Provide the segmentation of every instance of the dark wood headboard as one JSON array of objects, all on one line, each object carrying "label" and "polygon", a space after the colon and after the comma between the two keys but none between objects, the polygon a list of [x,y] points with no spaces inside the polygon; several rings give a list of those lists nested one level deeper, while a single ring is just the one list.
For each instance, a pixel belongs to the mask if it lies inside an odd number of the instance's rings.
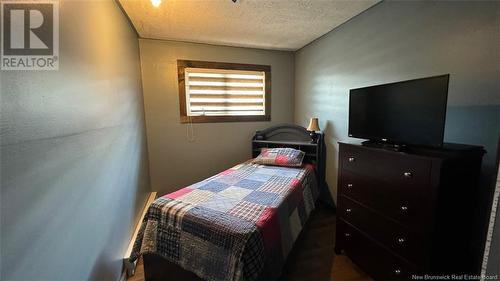
[{"label": "dark wood headboard", "polygon": [[306,162],[313,163],[315,166],[320,190],[324,190],[326,187],[325,175],[326,159],[326,147],[324,141],[324,134],[321,132],[318,133],[318,137],[316,142],[312,142],[309,132],[303,127],[292,124],[280,124],[256,132],[252,140],[252,158],[258,156],[262,148],[290,147],[304,151],[306,154],[304,158]]}]

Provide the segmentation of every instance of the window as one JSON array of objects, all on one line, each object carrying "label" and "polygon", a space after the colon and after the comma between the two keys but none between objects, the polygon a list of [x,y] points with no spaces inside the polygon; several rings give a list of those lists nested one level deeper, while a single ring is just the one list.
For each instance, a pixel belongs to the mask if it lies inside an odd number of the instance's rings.
[{"label": "window", "polygon": [[271,114],[271,85],[270,66],[212,62],[178,60],[178,75],[181,123],[212,122],[255,121],[269,121]]}]

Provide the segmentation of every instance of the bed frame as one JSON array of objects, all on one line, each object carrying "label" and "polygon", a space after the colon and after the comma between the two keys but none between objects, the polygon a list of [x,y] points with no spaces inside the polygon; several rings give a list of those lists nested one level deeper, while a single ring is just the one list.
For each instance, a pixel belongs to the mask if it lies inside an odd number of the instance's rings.
[{"label": "bed frame", "polygon": [[[256,157],[260,152],[261,148],[289,147],[299,149],[306,153],[304,161],[314,164],[320,192],[320,196],[327,188],[325,178],[326,153],[323,132],[318,133],[316,142],[311,141],[310,133],[303,127],[291,124],[281,124],[259,131],[257,131],[252,139],[252,157]],[[145,280],[151,281],[181,280],[186,281],[203,281],[203,279],[173,263],[155,254],[145,254],[143,257]]]},{"label": "bed frame", "polygon": [[306,153],[304,161],[314,164],[318,182],[319,190],[323,192],[327,188],[326,185],[325,175],[326,167],[326,148],[324,140],[324,134],[321,132],[317,133],[318,136],[316,141],[312,142],[309,131],[308,131],[303,127],[291,124],[282,124],[273,126],[261,131],[257,131],[252,140],[252,157],[254,158],[259,155],[261,148],[266,148],[289,147],[301,150]]}]

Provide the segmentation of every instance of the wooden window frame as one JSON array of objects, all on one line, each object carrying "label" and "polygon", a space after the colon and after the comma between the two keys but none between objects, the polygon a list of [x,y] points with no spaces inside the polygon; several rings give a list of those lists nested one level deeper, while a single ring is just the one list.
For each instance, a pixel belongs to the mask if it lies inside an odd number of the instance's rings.
[{"label": "wooden window frame", "polygon": [[[238,63],[212,62],[204,61],[182,60],[177,60],[178,76],[179,106],[180,104],[180,119],[181,123],[206,123],[229,122],[243,122],[266,121],[271,121],[271,66],[267,65],[242,64]],[[185,68],[198,68],[215,69],[232,70],[261,71],[265,73],[265,115],[232,116],[188,116],[187,111],[185,81]]]}]

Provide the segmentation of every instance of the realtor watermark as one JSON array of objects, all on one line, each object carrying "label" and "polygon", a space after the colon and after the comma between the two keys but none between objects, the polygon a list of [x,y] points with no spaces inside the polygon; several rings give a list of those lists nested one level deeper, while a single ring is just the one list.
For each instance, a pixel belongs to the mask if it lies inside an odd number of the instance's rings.
[{"label": "realtor watermark", "polygon": [[1,47],[0,70],[58,70],[59,66],[59,1],[55,0],[49,0],[29,1],[1,0]]},{"label": "realtor watermark", "polygon": [[475,275],[463,274],[435,275],[430,275],[426,274],[424,275],[413,275],[411,276],[411,280],[499,280],[499,276],[497,275]]}]

